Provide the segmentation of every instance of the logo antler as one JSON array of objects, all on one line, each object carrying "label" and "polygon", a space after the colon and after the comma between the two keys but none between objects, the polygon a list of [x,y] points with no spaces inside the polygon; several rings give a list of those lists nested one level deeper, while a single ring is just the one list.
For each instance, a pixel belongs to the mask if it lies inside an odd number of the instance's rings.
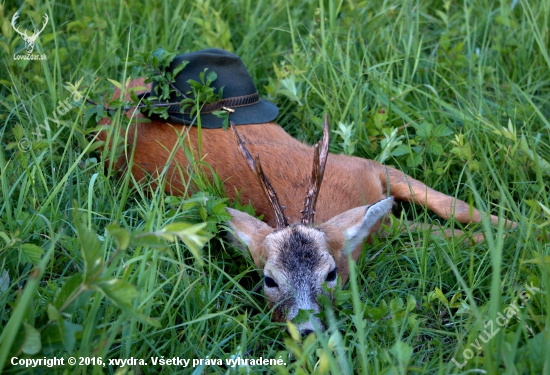
[{"label": "logo antler", "polygon": [[27,29],[22,33],[16,25],[16,22],[19,17],[19,10],[12,16],[11,24],[14,30],[19,34],[20,34],[24,41],[25,41],[27,53],[29,54],[33,52],[35,44],[38,38],[38,37],[45,28],[49,20],[49,18],[47,14],[44,15],[44,22],[42,27],[39,31],[35,29],[34,33],[31,36],[27,35]]}]

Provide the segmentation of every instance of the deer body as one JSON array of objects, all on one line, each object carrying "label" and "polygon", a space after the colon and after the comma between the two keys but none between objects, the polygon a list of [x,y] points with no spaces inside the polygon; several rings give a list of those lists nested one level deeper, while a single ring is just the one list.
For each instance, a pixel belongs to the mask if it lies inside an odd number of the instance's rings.
[{"label": "deer body", "polygon": [[[362,241],[378,229],[383,218],[391,209],[393,198],[386,198],[388,194],[398,199],[417,203],[427,207],[446,220],[453,215],[462,223],[481,221],[481,214],[464,202],[436,191],[395,169],[371,160],[342,155],[330,155],[327,160],[322,188],[318,196],[314,227],[295,223],[285,228],[274,229],[276,219],[262,188],[241,154],[231,130],[215,129],[202,130],[202,155],[198,155],[198,130],[196,126],[172,125],[157,121],[146,123],[133,121],[124,135],[128,146],[128,155],[134,150],[132,173],[138,181],[149,175],[157,177],[168,161],[170,151],[179,143],[178,133],[183,135],[186,143],[192,146],[196,157],[205,161],[218,173],[230,198],[235,199],[237,192],[242,192],[240,198],[243,203],[251,202],[257,213],[264,215],[264,222],[236,210],[228,209],[233,218],[229,223],[238,238],[248,246],[256,266],[264,271],[265,283],[264,290],[270,304],[275,308],[273,318],[279,321],[294,318],[300,309],[318,311],[317,295],[325,293],[321,286],[325,281],[330,288],[336,285],[336,271],[344,283],[348,277],[348,252],[356,261],[360,254]],[[238,132],[251,155],[260,154],[262,166],[277,194],[290,224],[300,220],[304,197],[311,174],[312,148],[294,139],[275,123],[238,126]],[[189,162],[180,146],[168,171],[166,190],[173,194],[182,194],[185,190],[178,167],[185,168]],[[303,333],[311,332],[315,325],[323,329],[322,323],[313,314],[311,320],[298,326]],[[129,161],[123,154],[115,162],[117,168],[124,169]],[[130,87],[145,86],[142,78],[131,82]],[[126,115],[130,118],[144,117],[139,113],[129,111]],[[106,131],[101,131],[98,138],[109,142]],[[492,221],[496,224],[499,219],[492,215]]]},{"label": "deer body", "polygon": [[[426,206],[444,219],[449,219],[453,214],[460,223],[478,222],[482,219],[478,210],[471,210],[469,205],[437,191],[393,168],[385,166],[375,161],[351,156],[331,154],[328,160],[322,189],[320,193],[316,213],[316,221],[323,222],[350,209],[378,201],[386,196],[388,185],[390,194],[399,200],[408,201]],[[304,196],[309,179],[312,155],[312,148],[294,139],[275,123],[239,126],[239,131],[252,155],[260,153],[266,172],[286,209],[290,223],[300,219],[303,202],[295,198]],[[274,218],[260,186],[256,183],[254,174],[247,166],[235,144],[234,136],[231,131],[220,129],[202,130],[202,159],[214,168],[225,185],[227,193],[232,200],[236,197],[236,189],[243,192],[241,196],[243,202],[251,202],[258,213],[264,215],[264,221],[274,226]],[[134,123],[128,129],[126,137],[130,147],[137,133],[132,173],[138,181],[149,175],[156,176],[166,164],[171,150],[178,141],[177,132],[187,136],[197,156],[198,130],[196,126],[170,125],[155,120],[148,123]],[[169,184],[165,190],[175,194],[185,191],[176,166],[172,165],[168,172]],[[176,153],[174,161],[185,168],[189,163],[181,147]],[[120,170],[126,167],[127,159],[121,156],[115,163]],[[129,87],[146,87],[142,78],[132,81]],[[128,118],[144,118],[140,112],[129,111]],[[106,140],[107,132],[100,132],[99,139]],[[493,223],[498,224],[498,217],[491,216]]]},{"label": "deer body", "polygon": [[[281,201],[286,207],[286,213],[291,223],[300,219],[303,202],[295,198],[304,196],[309,181],[312,153],[311,148],[290,137],[279,125],[272,123],[257,125],[243,125],[238,128],[251,154],[260,154],[264,168]],[[349,209],[377,201],[386,196],[385,186],[378,175],[385,172],[378,163],[364,159],[332,154],[328,161],[323,187],[320,193],[316,215],[318,222],[325,221]],[[235,199],[237,191],[242,191],[241,198],[243,202],[251,202],[258,213],[264,215],[264,220],[271,225],[275,225],[274,216],[253,172],[249,169],[236,146],[232,130],[214,129],[202,130],[202,159],[214,168],[224,183],[227,193],[231,199]],[[198,145],[197,127],[173,126],[158,122],[137,124],[128,131],[128,140],[131,145],[137,127],[136,151],[134,158],[133,174],[138,181],[148,174],[153,176],[160,172],[168,160],[169,154],[177,141],[176,132],[188,133],[191,145]],[[167,189],[175,194],[183,192],[185,188],[179,179],[179,172],[174,165],[168,173],[171,184]],[[189,164],[182,149],[175,154],[175,161],[184,167]],[[127,162],[120,158],[119,167]],[[166,147],[160,148],[159,143]]]}]

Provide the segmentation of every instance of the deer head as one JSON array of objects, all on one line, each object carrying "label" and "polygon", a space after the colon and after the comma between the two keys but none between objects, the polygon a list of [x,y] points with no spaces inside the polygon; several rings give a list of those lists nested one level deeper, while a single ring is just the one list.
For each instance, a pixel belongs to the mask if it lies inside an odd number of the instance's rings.
[{"label": "deer head", "polygon": [[280,321],[293,320],[302,309],[309,314],[309,320],[297,323],[297,327],[303,336],[312,333],[315,327],[324,331],[326,327],[316,315],[322,311],[317,297],[322,294],[332,299],[332,293],[340,274],[343,284],[348,278],[348,255],[361,251],[361,243],[372,231],[377,229],[380,221],[390,210],[393,204],[393,197],[386,198],[371,205],[355,208],[334,217],[325,223],[314,225],[315,207],[325,168],[328,155],[329,135],[328,116],[325,116],[324,135],[322,143],[315,145],[312,178],[305,197],[302,221],[289,225],[284,214],[284,209],[268,179],[263,172],[258,155],[253,159],[241,139],[233,123],[231,123],[238,146],[250,167],[255,173],[276,216],[277,228],[273,228],[248,214],[230,208],[226,209],[233,217],[228,223],[236,237],[248,248],[256,266],[263,270],[264,282],[264,291],[270,308],[273,308],[273,320]]},{"label": "deer head", "polygon": [[36,41],[41,32],[43,31],[46,26],[48,22],[49,18],[47,14],[44,15],[44,22],[42,28],[38,31],[36,28],[31,36],[27,35],[27,29],[23,32],[19,31],[18,27],[15,24],[19,16],[19,12],[16,12],[13,16],[11,22],[12,28],[19,34],[20,34],[25,42],[25,45],[27,53],[30,54],[33,52]]}]

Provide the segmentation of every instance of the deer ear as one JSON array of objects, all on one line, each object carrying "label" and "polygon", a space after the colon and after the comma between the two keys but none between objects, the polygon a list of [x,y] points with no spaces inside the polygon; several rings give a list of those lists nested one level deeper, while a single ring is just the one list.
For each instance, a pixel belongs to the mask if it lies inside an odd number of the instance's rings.
[{"label": "deer ear", "polygon": [[344,235],[346,242],[344,255],[354,250],[368,235],[372,233],[373,228],[378,222],[382,218],[390,211],[394,201],[394,197],[388,197],[371,205],[354,208],[336,216],[329,220],[327,224],[333,225],[341,229]]},{"label": "deer ear", "polygon": [[226,211],[233,217],[227,222],[238,240],[249,248],[254,258],[256,258],[254,255],[254,245],[260,242],[273,230],[270,226],[250,215],[240,211],[227,207]]}]

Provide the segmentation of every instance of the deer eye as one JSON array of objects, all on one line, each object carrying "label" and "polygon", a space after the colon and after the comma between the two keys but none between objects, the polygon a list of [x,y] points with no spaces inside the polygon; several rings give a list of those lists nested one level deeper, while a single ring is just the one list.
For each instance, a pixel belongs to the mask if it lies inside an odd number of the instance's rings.
[{"label": "deer eye", "polygon": [[277,288],[278,286],[278,284],[271,278],[267,276],[265,276],[264,279],[265,286],[269,288]]},{"label": "deer eye", "polygon": [[337,268],[335,268],[327,274],[326,281],[329,282],[334,281],[336,279],[337,273]]}]

